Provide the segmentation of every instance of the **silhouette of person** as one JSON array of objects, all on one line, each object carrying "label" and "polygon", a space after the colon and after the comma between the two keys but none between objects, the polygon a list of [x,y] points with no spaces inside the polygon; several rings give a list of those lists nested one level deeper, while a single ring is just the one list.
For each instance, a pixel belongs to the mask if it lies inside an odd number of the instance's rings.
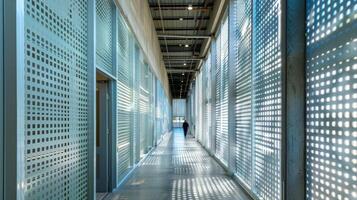
[{"label": "silhouette of person", "polygon": [[185,120],[182,126],[182,127],[184,131],[184,136],[186,137],[188,131],[189,125],[187,121]]}]

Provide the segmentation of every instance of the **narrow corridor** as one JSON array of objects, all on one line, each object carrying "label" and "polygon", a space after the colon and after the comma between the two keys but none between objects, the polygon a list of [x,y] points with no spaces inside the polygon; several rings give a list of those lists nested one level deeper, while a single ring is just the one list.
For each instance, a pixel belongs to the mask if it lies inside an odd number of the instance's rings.
[{"label": "narrow corridor", "polygon": [[185,140],[181,129],[175,129],[173,134],[167,136],[154,151],[138,168],[124,186],[106,198],[104,200],[125,200],[129,199],[142,200],[193,200],[197,199],[212,200],[222,199],[239,200],[248,199],[246,195],[225,172],[222,168],[200,145],[194,138],[189,137]]}]

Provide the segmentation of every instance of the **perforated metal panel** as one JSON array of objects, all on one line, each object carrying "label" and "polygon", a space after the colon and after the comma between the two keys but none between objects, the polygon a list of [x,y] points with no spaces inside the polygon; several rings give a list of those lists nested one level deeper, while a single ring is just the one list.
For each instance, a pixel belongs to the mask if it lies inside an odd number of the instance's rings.
[{"label": "perforated metal panel", "polygon": [[97,67],[109,73],[113,73],[113,45],[114,39],[113,34],[114,18],[113,18],[115,10],[115,6],[112,0],[96,0],[96,37]]},{"label": "perforated metal panel", "polygon": [[132,87],[133,75],[132,66],[130,62],[129,34],[127,25],[122,17],[118,15],[118,27],[117,56],[118,60],[117,77],[117,143],[117,165],[116,163],[117,171],[117,180],[120,181],[123,176],[130,166],[131,146],[132,122],[132,106],[133,100]]},{"label": "perforated metal panel", "polygon": [[253,139],[254,157],[253,161],[254,165],[253,190],[256,195],[261,199],[281,199],[281,132],[282,86],[282,74],[280,34],[282,30],[280,28],[280,0],[267,0],[265,1],[254,1],[253,24],[253,70],[252,74],[253,84],[253,123],[252,125],[254,133]]},{"label": "perforated metal panel", "polygon": [[357,199],[357,56],[357,0],[324,1],[318,0],[307,0],[307,62],[306,66],[307,118],[307,144],[306,183],[307,199],[341,199],[348,200]]},{"label": "perforated metal panel", "polygon": [[232,0],[231,4],[230,21],[231,31],[234,41],[229,42],[232,45],[230,49],[234,65],[235,75],[236,94],[235,99],[235,117],[236,125],[235,129],[236,141],[236,150],[235,154],[236,160],[236,173],[240,181],[245,184],[249,188],[251,188],[253,171],[252,170],[252,154],[253,146],[251,125],[252,119],[251,115],[252,111],[252,54],[251,46],[252,38],[252,25],[251,21],[252,13],[252,9],[251,0]]},{"label": "perforated metal panel", "polygon": [[160,140],[162,139],[162,136],[170,130],[172,126],[171,121],[172,112],[170,109],[170,105],[166,96],[163,88],[159,80],[157,79],[156,78],[157,83],[156,84],[156,98],[157,102],[156,113],[156,123],[157,139]]},{"label": "perforated metal panel", "polygon": [[197,75],[196,79],[195,98],[196,98],[195,102],[197,102],[195,109],[195,127],[196,137],[199,141],[203,142],[204,134],[203,136],[202,119],[202,113],[203,115],[202,109],[203,105],[202,100],[203,100],[202,93],[202,72]]},{"label": "perforated metal panel", "polygon": [[146,145],[149,149],[154,146],[154,126],[155,120],[154,122],[155,116],[155,103],[154,105],[155,97],[154,83],[153,79],[154,77],[148,65],[147,84],[148,82],[148,99],[149,97],[148,104],[148,126],[147,128],[148,132],[147,141]]},{"label": "perforated metal panel", "polygon": [[216,154],[220,156],[219,157],[223,158],[222,145],[221,143],[222,139],[222,134],[221,113],[221,105],[222,85],[222,74],[220,56],[220,41],[221,33],[217,34],[217,38],[215,41],[214,49],[215,53],[215,78],[216,76],[215,85],[215,114],[215,146]]},{"label": "perforated metal panel", "polygon": [[211,79],[211,54],[209,53],[205,62],[204,68],[202,74],[203,72],[203,89],[202,87],[203,93],[203,135],[204,133],[203,141],[204,145],[208,148],[212,147],[211,146],[211,126],[212,128],[211,119],[211,108],[212,94],[211,89],[212,91],[211,84],[212,86]]},{"label": "perforated metal panel", "polygon": [[140,99],[140,87],[141,59],[141,52],[138,46],[135,43],[135,53],[133,71],[134,69],[133,78],[133,84],[132,88],[133,92],[133,105],[132,103],[133,109],[133,143],[134,159],[137,163],[140,159],[140,126],[141,128],[140,119],[139,101]]},{"label": "perforated metal panel", "polygon": [[228,18],[225,18],[221,26],[221,29],[216,41],[216,52],[217,50],[216,59],[216,154],[218,158],[222,160],[223,164],[228,162]]},{"label": "perforated metal panel", "polygon": [[149,70],[147,65],[143,63],[140,63],[141,72],[140,75],[140,79],[138,80],[139,84],[139,97],[138,102],[139,100],[139,105],[140,125],[140,156],[143,156],[147,151],[147,145],[148,135],[151,134],[148,129],[149,127],[149,115],[148,117],[149,111],[149,102],[150,98],[149,96],[150,94],[148,88],[149,90],[148,70]]},{"label": "perforated metal panel", "polygon": [[88,193],[88,116],[88,107],[87,102],[88,94],[87,51],[88,53],[87,1],[81,0],[25,0],[25,42],[24,46],[25,56],[25,116],[25,172],[25,199],[30,200],[46,199],[50,200],[77,199],[88,199]]}]

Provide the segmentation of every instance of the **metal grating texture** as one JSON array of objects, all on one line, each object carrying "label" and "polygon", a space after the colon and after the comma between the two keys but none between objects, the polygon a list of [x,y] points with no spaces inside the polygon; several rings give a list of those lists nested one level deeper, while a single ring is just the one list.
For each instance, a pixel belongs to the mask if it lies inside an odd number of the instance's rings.
[{"label": "metal grating texture", "polygon": [[224,163],[228,163],[228,17],[226,17],[221,25],[221,29],[216,41],[216,52],[217,50],[216,59],[216,154],[219,159]]},{"label": "metal grating texture", "polygon": [[163,88],[161,83],[157,78],[156,81],[156,102],[157,100],[156,106],[157,104],[156,111],[156,129],[157,139],[158,141],[163,139],[163,135],[169,131],[170,131],[172,126],[171,122],[172,120],[172,111],[170,108],[171,106],[166,96]]},{"label": "metal grating texture", "polygon": [[130,148],[132,128],[132,103],[133,99],[132,88],[132,77],[133,75],[132,68],[130,64],[130,54],[129,45],[130,45],[128,28],[123,18],[118,14],[118,27],[117,56],[118,60],[117,75],[117,143],[117,165],[116,163],[117,171],[117,179],[119,182],[127,170],[130,166],[130,155],[131,151]]},{"label": "metal grating texture", "polygon": [[236,150],[235,154],[236,166],[236,174],[240,181],[245,184],[245,186],[251,189],[252,183],[252,152],[253,136],[251,128],[252,123],[252,80],[252,52],[251,48],[252,38],[252,25],[251,21],[252,13],[252,2],[249,0],[232,0],[231,3],[230,18],[230,22],[232,38],[235,42],[229,43],[232,45],[230,48],[234,66],[236,88],[235,89],[235,124]]},{"label": "metal grating texture", "polygon": [[307,95],[307,120],[306,124],[307,130],[307,141],[306,152],[307,156],[306,171],[306,198],[310,200],[315,199],[341,199],[348,200],[357,199],[357,77],[357,0],[324,1],[318,0],[307,0],[307,27],[306,31],[307,39],[306,89]]},{"label": "metal grating texture", "polygon": [[195,95],[196,101],[195,99],[196,104],[195,111],[196,115],[195,116],[195,126],[196,138],[200,141],[202,142],[203,140],[202,120],[202,109],[203,105],[202,100],[202,73],[200,73],[196,78],[196,84]]},{"label": "metal grating texture", "polygon": [[157,78],[156,81],[156,109],[155,122],[156,120],[155,132],[157,140],[156,142],[159,142],[162,138],[163,129],[162,128],[163,124],[162,120],[163,116],[162,94],[163,90],[161,86],[160,82]]},{"label": "metal grating texture", "polygon": [[140,84],[141,64],[141,53],[139,48],[136,43],[135,46],[135,56],[133,70],[134,70],[132,90],[133,92],[133,144],[133,150],[134,158],[135,162],[139,162],[140,158],[140,126],[141,128],[140,119],[139,101],[140,99]]},{"label": "metal grating texture", "polygon": [[[215,143],[216,156],[222,158],[223,156],[221,140],[222,142],[222,134],[221,113],[221,103],[222,87],[222,83],[221,78],[222,80],[222,74],[220,58],[220,39],[221,35],[219,32],[217,35],[217,40],[216,38],[214,47],[215,55],[215,67],[216,65],[215,72],[216,79],[215,84],[216,88],[215,93]],[[197,104],[198,103],[194,102],[196,106]]]},{"label": "metal grating texture", "polygon": [[203,141],[204,145],[208,148],[212,147],[211,146],[211,103],[212,99],[211,94],[212,96],[211,87],[211,54],[209,53],[205,62],[204,68],[202,73],[203,73],[203,101],[203,135],[204,133]]},{"label": "metal grating texture", "polygon": [[24,24],[25,28],[25,42],[24,46],[25,56],[25,129],[25,183],[25,199],[30,200],[46,199],[50,200],[75,199],[88,199],[88,117],[88,74],[87,63],[88,41],[87,1],[81,0],[26,0]]},{"label": "metal grating texture", "polygon": [[113,18],[115,10],[115,6],[112,0],[96,0],[96,37],[97,67],[111,74],[113,71],[113,45],[114,39],[113,34],[114,18]]},{"label": "metal grating texture", "polygon": [[149,132],[149,102],[150,98],[149,83],[148,77],[149,79],[149,70],[148,65],[144,64],[145,63],[140,63],[141,72],[140,77],[139,84],[140,82],[139,93],[139,105],[140,125],[140,156],[142,157],[148,150],[147,143],[148,137],[151,132]]},{"label": "metal grating texture", "polygon": [[154,103],[155,99],[154,80],[153,82],[154,77],[153,73],[151,71],[149,65],[148,68],[148,72],[147,76],[148,90],[147,90],[149,95],[148,98],[149,98],[148,101],[148,125],[147,129],[149,134],[148,134],[146,146],[150,149],[154,146],[154,126],[155,120],[154,122],[155,112],[155,105]]},{"label": "metal grating texture", "polygon": [[253,12],[253,70],[252,74],[253,84],[253,121],[252,125],[254,133],[253,139],[254,157],[254,168],[253,192],[257,195],[259,199],[281,199],[281,132],[282,88],[282,65],[280,35],[280,0],[268,0],[266,1],[255,1]]}]

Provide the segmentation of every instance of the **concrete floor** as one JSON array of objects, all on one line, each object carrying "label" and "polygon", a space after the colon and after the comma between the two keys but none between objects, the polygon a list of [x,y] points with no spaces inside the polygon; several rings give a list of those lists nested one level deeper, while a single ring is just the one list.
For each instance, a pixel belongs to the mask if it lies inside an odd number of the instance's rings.
[{"label": "concrete floor", "polygon": [[173,134],[165,138],[152,154],[148,156],[144,162],[137,169],[132,176],[123,187],[116,192],[107,196],[106,200],[194,200],[198,199],[207,200],[238,200],[249,199],[241,189],[235,184],[231,178],[227,176],[222,168],[193,138],[184,139],[181,129],[175,129]]}]

